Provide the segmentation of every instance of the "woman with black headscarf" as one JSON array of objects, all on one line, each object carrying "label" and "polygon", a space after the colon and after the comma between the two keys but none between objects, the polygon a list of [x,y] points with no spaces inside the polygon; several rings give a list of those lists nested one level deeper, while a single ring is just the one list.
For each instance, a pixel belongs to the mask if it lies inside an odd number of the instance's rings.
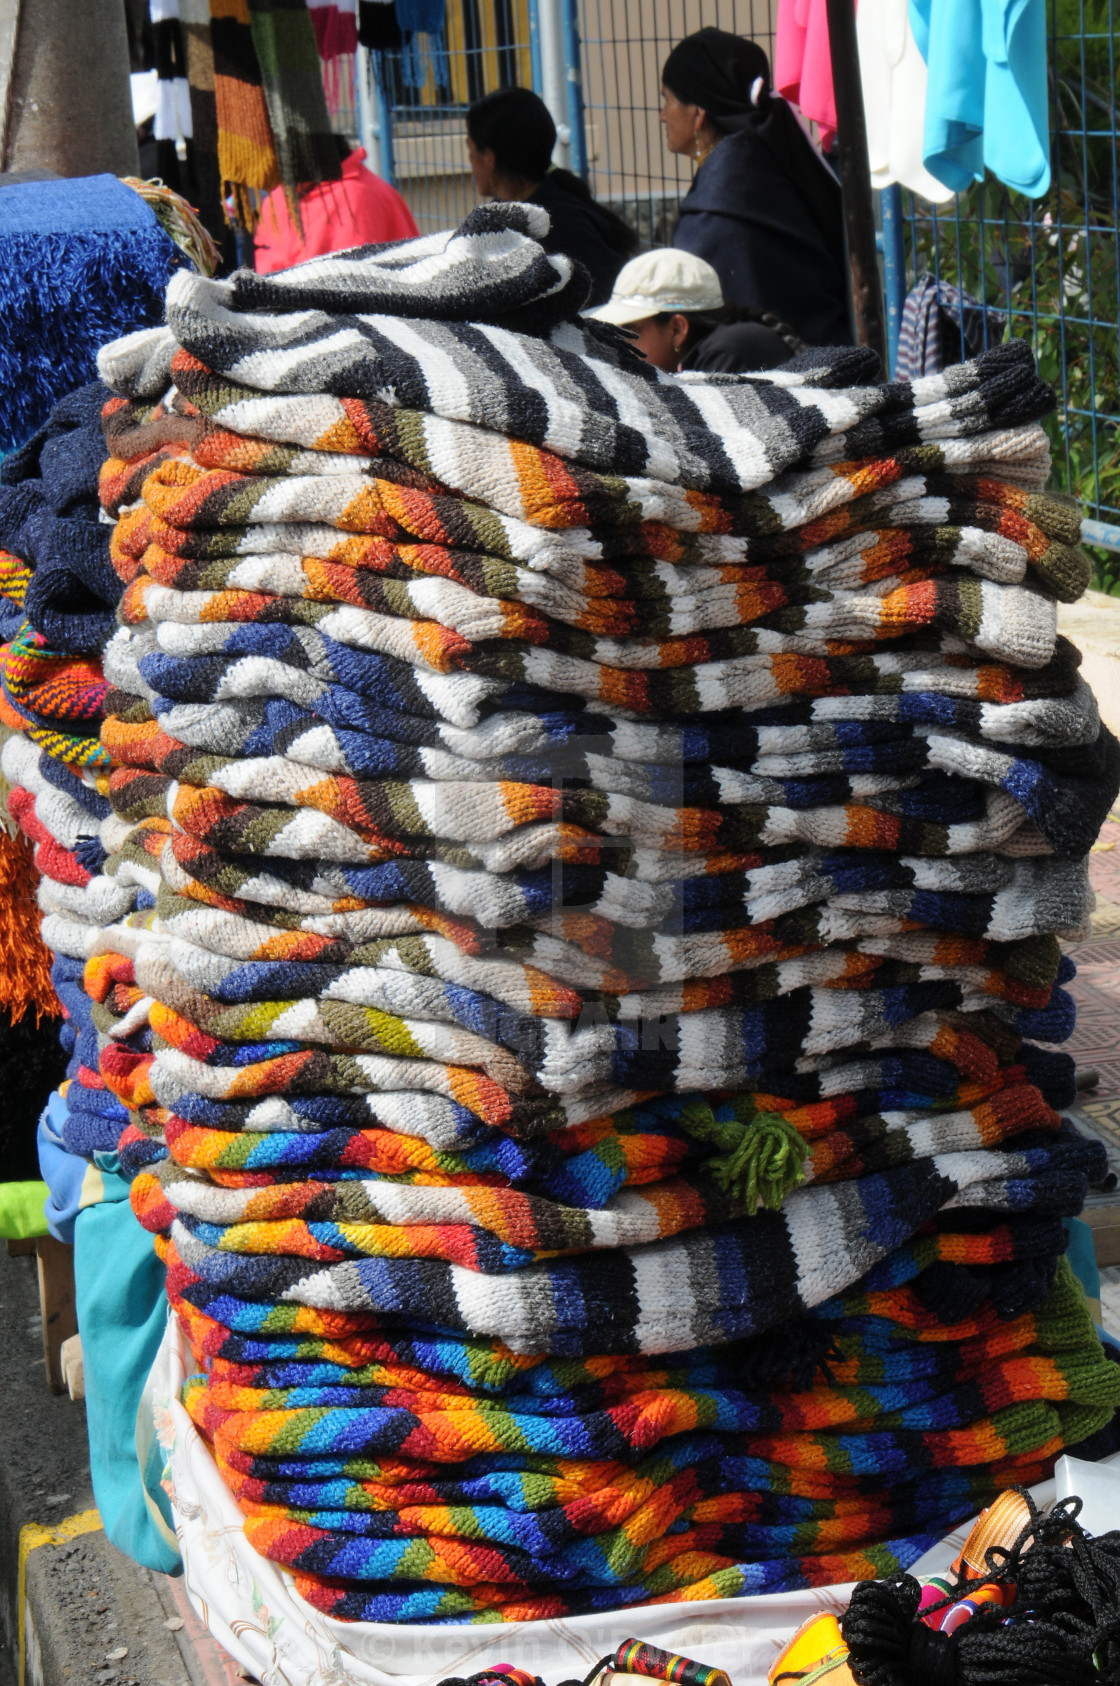
[{"label": "woman with black headscarf", "polygon": [[717,271],[726,301],[776,313],[809,344],[844,344],[852,342],[841,190],[837,179],[785,101],[771,92],[769,60],[758,44],[709,26],[685,38],[670,53],[663,68],[661,118],[669,150],[691,157],[698,165],[695,179],[681,206],[672,244],[707,260]]}]

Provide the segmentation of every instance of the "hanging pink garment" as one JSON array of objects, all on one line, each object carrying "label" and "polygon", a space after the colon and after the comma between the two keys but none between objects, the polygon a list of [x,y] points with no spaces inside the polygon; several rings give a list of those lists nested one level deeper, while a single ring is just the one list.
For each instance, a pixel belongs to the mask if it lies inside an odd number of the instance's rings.
[{"label": "hanging pink garment", "polygon": [[822,146],[827,152],[834,138],[837,124],[825,0],[779,0],[774,57],[774,87],[800,109],[804,117],[817,122]]},{"label": "hanging pink garment", "polygon": [[326,62],[343,55],[353,54],[357,47],[357,0],[308,0],[308,7],[321,60]]},{"label": "hanging pink garment", "polygon": [[306,0],[318,48],[328,109],[335,132],[354,132],[338,120],[343,104],[353,105],[353,59],[358,47],[357,20],[357,0]]}]

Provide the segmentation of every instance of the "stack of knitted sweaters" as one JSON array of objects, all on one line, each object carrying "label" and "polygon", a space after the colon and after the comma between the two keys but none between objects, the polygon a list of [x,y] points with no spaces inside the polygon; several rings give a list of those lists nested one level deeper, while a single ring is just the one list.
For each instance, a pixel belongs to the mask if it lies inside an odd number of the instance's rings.
[{"label": "stack of knitted sweaters", "polygon": [[112,453],[101,480],[124,590],[102,737],[112,760],[107,872],[152,876],[158,917],[120,944],[118,1011],[147,1013],[153,1052],[102,1056],[102,1072],[131,1110],[120,1151],[200,1370],[187,1396],[260,1552],[291,1567],[306,1598],[342,1617],[413,1621],[514,1619],[843,1580],[903,1566],[1008,1481],[1037,1479],[1064,1445],[1100,1446],[1120,1394],[1061,1252],[1101,1153],[1059,1118],[1072,1096],[1070,969],[1058,946],[1088,915],[1087,851],[1120,781],[1118,753],[1056,627],[1056,605],[1085,589],[1076,508],[1046,492],[1045,389],[1019,344],[906,387],[873,385],[864,352],[815,352],[765,376],[669,379],[640,364],[619,337],[580,324],[581,273],[538,247],[542,212],[511,205],[477,211],[457,233],[218,283],[180,274],[168,287],[167,330],[118,342],[101,357]]},{"label": "stack of knitted sweaters", "polygon": [[51,979],[66,1017],[61,1036],[70,1061],[47,1128],[70,1151],[83,1157],[115,1149],[129,1114],[101,1079],[99,1011],[82,984],[86,961],[95,952],[103,925],[126,918],[135,905],[135,887],[106,881],[100,827],[111,811],[107,797],[109,757],[99,740],[106,689],[100,654],[117,627],[116,610],[123,587],[109,560],[109,530],[100,520],[98,485],[105,449],[100,410],[111,394],[96,381],[70,394],[56,406],[44,428],[0,467],[0,672],[0,720],[6,738],[0,763],[8,789],[8,811],[34,845],[44,940],[54,956]]}]

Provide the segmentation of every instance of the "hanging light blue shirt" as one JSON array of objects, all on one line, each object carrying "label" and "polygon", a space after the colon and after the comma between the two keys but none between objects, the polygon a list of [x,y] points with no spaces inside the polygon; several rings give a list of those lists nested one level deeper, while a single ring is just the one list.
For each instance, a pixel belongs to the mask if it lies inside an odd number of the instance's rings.
[{"label": "hanging light blue shirt", "polygon": [[930,173],[958,193],[983,176],[985,166],[1005,184],[1033,198],[1043,195],[1050,183],[1046,16],[1046,0],[909,0],[910,27],[929,70],[922,159]]}]

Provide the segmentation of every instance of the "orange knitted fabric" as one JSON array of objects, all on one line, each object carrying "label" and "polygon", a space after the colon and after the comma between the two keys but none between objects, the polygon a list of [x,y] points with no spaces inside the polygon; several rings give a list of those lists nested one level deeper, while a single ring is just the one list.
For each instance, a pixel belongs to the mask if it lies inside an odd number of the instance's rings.
[{"label": "orange knitted fabric", "polygon": [[60,1008],[50,979],[50,956],[39,935],[40,915],[35,896],[38,874],[34,866],[31,846],[21,833],[13,837],[4,827],[0,827],[0,968],[0,1006],[6,1009],[12,1022],[17,1024],[29,1009],[35,1010],[37,1023],[44,1015],[56,1016]]},{"label": "orange knitted fabric", "polygon": [[238,221],[251,230],[257,222],[262,196],[280,183],[280,173],[256,53],[253,45],[248,0],[209,0],[214,61],[214,88],[217,112],[219,169],[224,190],[232,194]]}]

